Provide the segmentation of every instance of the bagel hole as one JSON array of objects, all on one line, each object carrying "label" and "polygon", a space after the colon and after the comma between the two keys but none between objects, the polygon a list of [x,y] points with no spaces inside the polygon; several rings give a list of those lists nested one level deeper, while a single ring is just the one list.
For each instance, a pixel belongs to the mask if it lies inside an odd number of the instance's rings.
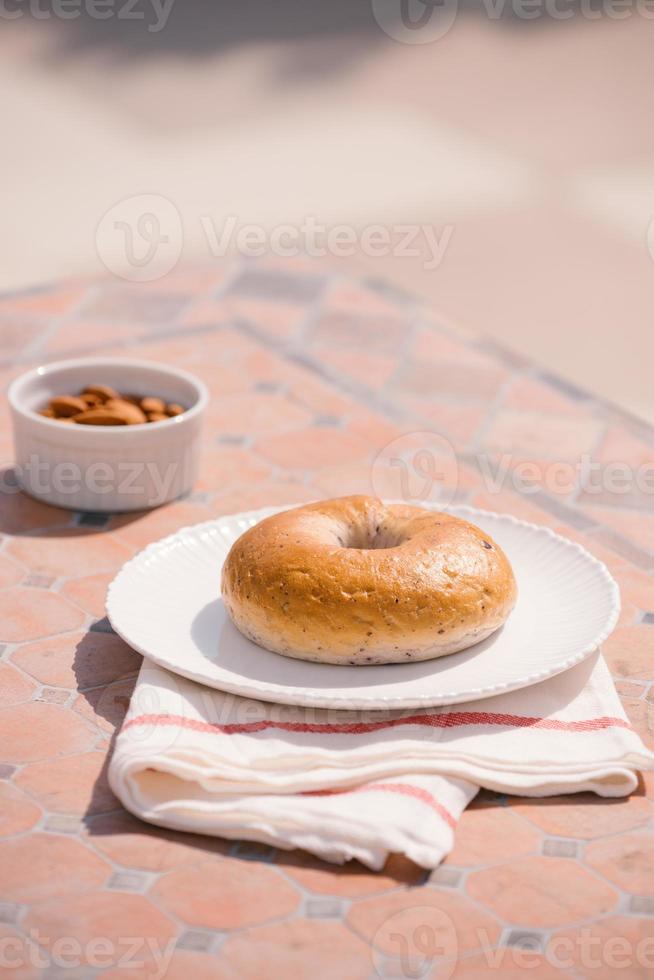
[{"label": "bagel hole", "polygon": [[355,550],[385,550],[397,547],[406,542],[406,536],[397,529],[391,529],[381,524],[355,525],[342,529],[336,536],[340,546]]}]

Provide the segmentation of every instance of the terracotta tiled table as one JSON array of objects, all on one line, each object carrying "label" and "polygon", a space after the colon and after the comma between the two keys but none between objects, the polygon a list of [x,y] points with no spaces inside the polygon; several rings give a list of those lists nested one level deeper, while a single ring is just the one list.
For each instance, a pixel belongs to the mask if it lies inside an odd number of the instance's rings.
[{"label": "terracotta tiled table", "polygon": [[[211,391],[202,476],[192,496],[152,513],[124,516],[75,514],[36,503],[15,491],[8,468],[0,497],[0,797],[0,971],[12,976],[162,976],[155,957],[168,955],[167,978],[354,978],[423,976],[402,955],[404,941],[417,957],[430,910],[440,909],[455,926],[460,963],[432,967],[432,976],[517,975],[526,961],[529,976],[615,976],[607,940],[622,936],[632,964],[620,977],[646,977],[654,925],[653,782],[627,801],[605,802],[587,795],[537,801],[482,794],[461,820],[455,851],[431,876],[398,857],[380,874],[322,864],[305,855],[156,831],[127,816],[113,798],[103,775],[113,733],[124,714],[141,659],[114,635],[103,616],[104,589],[122,562],[142,546],[181,526],[240,509],[358,491],[370,492],[374,460],[382,448],[405,433],[431,431],[449,439],[459,454],[457,498],[549,525],[583,544],[608,564],[622,586],[623,616],[605,651],[626,709],[643,739],[652,744],[650,683],[654,680],[654,433],[476,335],[465,335],[414,300],[376,284],[347,282],[322,265],[296,261],[195,268],[150,285],[117,282],[79,283],[6,297],[0,303],[3,382],[36,360],[88,352],[127,353],[181,365],[203,377]],[[557,971],[544,954],[560,934],[573,939],[569,961]],[[580,487],[573,467],[585,453],[592,455],[594,486]],[[0,450],[10,468],[12,453],[5,405]],[[630,484],[619,494],[608,478],[617,461]],[[536,493],[516,492],[517,480],[536,475]],[[524,937],[537,952],[519,952]],[[582,956],[598,957],[592,970]]]}]

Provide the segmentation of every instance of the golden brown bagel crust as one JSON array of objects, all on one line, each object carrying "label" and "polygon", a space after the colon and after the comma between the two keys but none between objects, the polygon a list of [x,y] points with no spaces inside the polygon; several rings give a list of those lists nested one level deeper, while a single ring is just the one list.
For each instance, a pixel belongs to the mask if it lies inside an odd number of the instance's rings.
[{"label": "golden brown bagel crust", "polygon": [[351,496],[306,505],[266,518],[243,534],[232,546],[222,570],[222,595],[233,622],[244,635],[266,649],[294,658],[341,664],[374,664],[425,660],[461,650],[485,638],[504,623],[516,601],[516,583],[507,557],[489,536],[473,525],[450,515],[407,505],[387,505],[375,497]]}]

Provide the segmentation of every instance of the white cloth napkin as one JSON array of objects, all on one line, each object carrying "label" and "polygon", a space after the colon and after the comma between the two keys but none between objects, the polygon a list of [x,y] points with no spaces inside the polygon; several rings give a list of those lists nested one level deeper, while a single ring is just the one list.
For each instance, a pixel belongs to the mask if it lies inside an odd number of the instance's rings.
[{"label": "white cloth napkin", "polygon": [[390,852],[401,852],[423,867],[434,869],[452,848],[457,818],[481,787],[528,796],[543,796],[587,790],[609,798],[627,795],[637,786],[637,768],[654,768],[654,760],[626,719],[603,659],[597,653],[577,667],[535,686],[473,703],[420,710],[352,712],[284,706],[241,698],[203,687],[145,661],[111,761],[109,776],[112,788],[126,808],[147,822],[173,828],[231,838],[256,840],[284,848],[300,847],[335,863],[355,858],[374,869],[381,868]]}]

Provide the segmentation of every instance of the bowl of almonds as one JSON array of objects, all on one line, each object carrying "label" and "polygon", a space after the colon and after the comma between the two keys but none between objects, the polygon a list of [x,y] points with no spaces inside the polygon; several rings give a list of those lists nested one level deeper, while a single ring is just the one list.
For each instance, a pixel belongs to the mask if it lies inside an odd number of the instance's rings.
[{"label": "bowl of almonds", "polygon": [[45,364],[18,377],[7,391],[12,415],[18,484],[29,494],[48,503],[76,510],[112,512],[136,510],[157,506],[190,491],[197,474],[201,425],[209,394],[201,381],[188,372],[161,364],[127,358],[91,357]]}]

